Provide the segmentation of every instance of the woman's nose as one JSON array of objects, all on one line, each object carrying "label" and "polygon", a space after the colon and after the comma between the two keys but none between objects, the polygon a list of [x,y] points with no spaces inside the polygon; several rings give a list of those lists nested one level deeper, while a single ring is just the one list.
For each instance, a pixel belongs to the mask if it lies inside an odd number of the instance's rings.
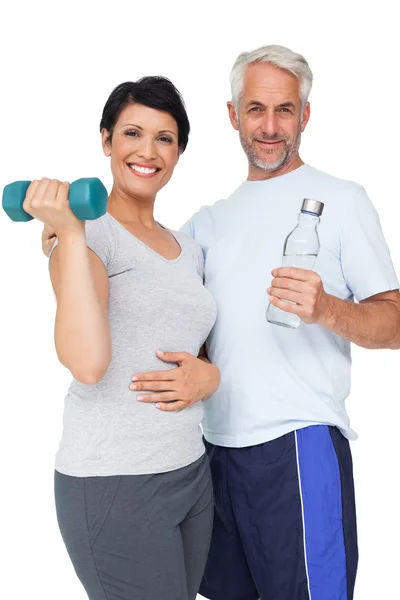
[{"label": "woman's nose", "polygon": [[154,160],[156,157],[156,151],[154,141],[153,139],[147,137],[143,137],[140,146],[137,151],[138,156],[139,156],[146,160]]}]

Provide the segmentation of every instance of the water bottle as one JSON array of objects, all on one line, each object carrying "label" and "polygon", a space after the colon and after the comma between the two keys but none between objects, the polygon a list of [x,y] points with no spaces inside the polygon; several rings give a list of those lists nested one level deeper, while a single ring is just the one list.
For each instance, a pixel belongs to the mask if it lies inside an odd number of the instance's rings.
[{"label": "water bottle", "polygon": [[[299,213],[297,226],[290,232],[285,241],[284,248],[282,266],[289,266],[298,267],[303,269],[312,270],[319,251],[320,245],[317,229],[324,206],[322,202],[308,199],[304,199],[302,205],[301,212]],[[266,312],[266,317],[267,321],[273,324],[295,329],[300,325],[301,319],[296,315],[284,311],[270,303]]]}]

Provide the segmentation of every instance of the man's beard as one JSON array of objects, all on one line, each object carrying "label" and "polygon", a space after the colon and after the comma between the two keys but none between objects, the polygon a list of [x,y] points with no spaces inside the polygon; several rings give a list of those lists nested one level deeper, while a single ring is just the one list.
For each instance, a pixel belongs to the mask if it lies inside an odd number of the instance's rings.
[{"label": "man's beard", "polygon": [[[249,137],[251,139],[244,139],[239,125],[239,132],[241,144],[251,166],[267,171],[274,171],[281,168],[290,162],[292,158],[297,152],[299,148],[301,139],[301,129],[300,124],[295,139],[292,143],[287,136],[270,136],[263,134]],[[253,144],[255,140],[274,142],[272,141],[283,141],[283,146],[274,161],[266,161],[259,156]],[[272,155],[277,151],[272,149],[266,152]]]}]

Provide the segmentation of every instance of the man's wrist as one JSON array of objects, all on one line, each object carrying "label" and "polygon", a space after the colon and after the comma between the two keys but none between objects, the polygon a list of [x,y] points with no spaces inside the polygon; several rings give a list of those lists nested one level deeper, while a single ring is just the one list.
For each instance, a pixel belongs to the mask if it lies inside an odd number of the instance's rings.
[{"label": "man's wrist", "polygon": [[211,385],[207,392],[207,395],[202,399],[207,399],[211,395],[217,390],[220,384],[221,379],[220,372],[217,366],[212,363],[205,357],[201,355],[200,359],[208,365],[210,374],[211,374],[209,382]]},{"label": "man's wrist", "polygon": [[330,294],[326,294],[326,302],[322,317],[320,324],[333,332],[337,324],[338,317],[340,313],[342,307],[341,306],[344,301]]},{"label": "man's wrist", "polygon": [[211,363],[208,358],[202,355],[203,356],[198,356],[199,359],[208,364],[212,364]]}]

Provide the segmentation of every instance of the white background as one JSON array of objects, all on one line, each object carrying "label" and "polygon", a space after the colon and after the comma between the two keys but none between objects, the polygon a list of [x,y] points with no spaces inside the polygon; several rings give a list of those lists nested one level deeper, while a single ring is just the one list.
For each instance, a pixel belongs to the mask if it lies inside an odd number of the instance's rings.
[{"label": "white background", "polygon": [[[277,42],[305,55],[314,73],[315,81],[311,97],[312,117],[303,138],[301,153],[303,160],[334,175],[362,183],[377,207],[395,266],[400,272],[399,203],[398,193],[400,120],[398,86],[399,45],[393,2],[382,0],[369,8],[362,0],[326,2],[201,2],[196,4],[172,2],[13,2],[1,8],[1,151],[0,188],[10,181],[46,176],[72,181],[80,177],[99,176],[110,190],[109,162],[102,154],[98,127],[104,103],[115,85],[150,73],[169,76],[185,97],[192,128],[191,141],[168,187],[160,193],[156,208],[156,219],[175,229],[201,206],[227,196],[246,176],[246,162],[235,131],[230,128],[225,103],[229,98],[229,72],[238,52]],[[57,527],[53,499],[53,462],[60,435],[63,400],[71,376],[57,361],[53,344],[55,305],[40,241],[41,223],[15,224],[0,212],[0,330],[2,366],[0,381],[1,533],[3,549],[1,595],[8,600],[26,598],[84,600],[86,596],[72,568]],[[352,394],[347,403],[353,428],[359,433],[359,440],[352,444],[357,494],[360,555],[356,600],[398,598],[400,520],[398,490],[399,353],[385,350],[367,351],[353,346]]]}]

